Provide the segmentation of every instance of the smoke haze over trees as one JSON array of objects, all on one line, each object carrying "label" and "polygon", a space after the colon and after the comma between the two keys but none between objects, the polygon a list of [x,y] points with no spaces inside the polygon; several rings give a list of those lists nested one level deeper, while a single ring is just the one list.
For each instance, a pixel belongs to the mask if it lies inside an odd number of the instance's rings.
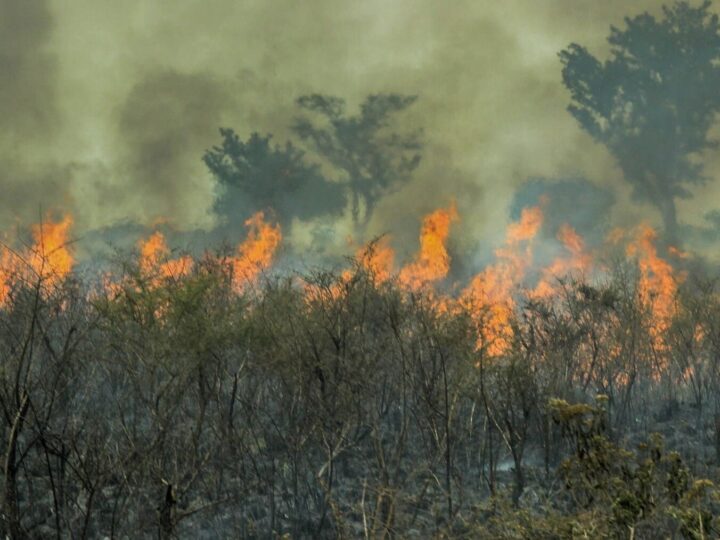
[{"label": "smoke haze over trees", "polygon": [[297,102],[302,109],[319,115],[328,126],[317,125],[305,117],[298,119],[292,129],[304,140],[308,141],[319,154],[342,172],[351,196],[351,214],[358,233],[363,233],[369,223],[379,199],[388,193],[399,189],[402,184],[410,179],[410,175],[420,162],[421,143],[417,133],[401,135],[387,130],[390,116],[407,108],[416,100],[416,96],[388,95],[370,95],[363,102],[359,116],[345,116],[345,104],[342,99],[319,95],[301,96]]},{"label": "smoke haze over trees", "polygon": [[[131,221],[147,226],[162,220],[180,231],[211,230],[219,219],[213,208],[218,185],[198,156],[219,142],[217,128],[228,125],[246,142],[252,133],[270,134],[281,147],[288,141],[309,152],[290,128],[298,113],[296,97],[318,93],[345,99],[348,117],[356,116],[365,97],[375,93],[417,95],[420,99],[395,119],[394,131],[407,134],[423,127],[423,158],[410,180],[379,202],[367,230],[370,236],[393,230],[411,240],[420,215],[431,210],[425,195],[430,189],[445,201],[456,195],[466,230],[475,238],[498,238],[508,221],[507,208],[515,191],[528,177],[563,178],[583,176],[594,184],[618,191],[612,218],[621,221],[631,214],[653,221],[659,216],[651,206],[631,203],[622,175],[606,148],[585,137],[565,109],[569,98],[560,78],[557,52],[572,42],[580,43],[600,59],[606,57],[608,27],[646,10],[659,21],[663,16],[658,0],[640,0],[632,5],[613,0],[576,9],[573,2],[515,2],[510,8],[464,1],[438,18],[435,2],[368,3],[338,9],[321,0],[312,11],[285,0],[273,2],[215,0],[204,8],[188,0],[160,0],[151,6],[136,0],[102,8],[86,0],[37,0],[2,4],[8,44],[3,53],[12,76],[3,87],[9,122],[17,127],[3,134],[4,196],[0,202],[1,229],[37,221],[39,208],[61,206],[74,214],[77,235]],[[697,197],[678,201],[678,221],[699,227],[718,196],[714,182],[692,188]],[[705,175],[713,177],[719,165],[711,155],[704,159]],[[337,226],[338,245],[351,230],[351,222]],[[274,31],[280,19],[286,23],[281,36]],[[307,225],[297,235],[306,239]]]},{"label": "smoke haze over trees", "polygon": [[344,210],[347,196],[343,185],[325,178],[317,164],[308,163],[304,153],[288,141],[284,147],[272,144],[270,135],[262,136],[254,132],[247,141],[241,141],[232,129],[221,129],[222,145],[207,151],[203,159],[220,184],[214,208],[226,226],[239,230],[245,220],[257,209],[273,208],[284,229],[288,229],[294,218],[305,221],[328,215],[337,216]]}]

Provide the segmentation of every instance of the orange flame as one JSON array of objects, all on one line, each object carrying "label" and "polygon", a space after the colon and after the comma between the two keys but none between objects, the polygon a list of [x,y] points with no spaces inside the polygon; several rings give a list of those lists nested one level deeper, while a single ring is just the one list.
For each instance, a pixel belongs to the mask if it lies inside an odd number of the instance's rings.
[{"label": "orange flame", "polygon": [[626,251],[627,257],[637,257],[640,272],[639,291],[642,300],[648,307],[652,315],[650,332],[657,350],[664,350],[666,346],[664,336],[676,311],[675,300],[678,282],[682,281],[683,276],[675,276],[671,265],[666,261],[658,256],[655,244],[657,233],[647,225],[641,225],[637,230],[636,236],[627,246]]},{"label": "orange flame", "polygon": [[689,252],[682,250],[681,249],[671,245],[672,246],[668,246],[668,253],[676,258],[681,259],[688,259],[692,256]]},{"label": "orange flame", "polygon": [[170,251],[166,243],[164,235],[160,232],[156,230],[147,240],[139,242],[140,252],[139,266],[142,274],[150,276],[152,285],[157,286],[162,279],[173,278],[177,278],[188,274],[191,270],[193,265],[193,261],[191,257],[187,255],[176,259],[169,259]]},{"label": "orange flame", "polygon": [[249,231],[247,239],[238,246],[236,256],[231,258],[230,262],[233,274],[233,284],[236,290],[242,290],[246,284],[255,280],[261,272],[270,266],[276,251],[282,239],[280,225],[274,225],[265,221],[264,212],[260,211],[244,222]]},{"label": "orange flame", "polygon": [[429,283],[443,279],[448,273],[450,266],[450,259],[446,246],[451,223],[459,218],[456,207],[454,203],[446,209],[438,209],[424,218],[420,237],[420,249],[415,261],[407,265],[400,271],[399,278],[400,283],[411,290],[417,290]]},{"label": "orange flame", "polygon": [[0,255],[0,305],[6,302],[13,283],[19,280],[30,282],[40,283],[44,292],[57,285],[70,273],[74,264],[74,259],[69,244],[69,231],[73,223],[72,217],[68,215],[58,222],[48,220],[32,226],[33,245],[29,248],[21,251],[12,251],[8,249],[3,249]]},{"label": "orange flame", "polygon": [[614,245],[618,244],[622,240],[624,239],[627,233],[622,227],[614,227],[606,236],[605,241],[607,244]]},{"label": "orange flame", "polygon": [[496,250],[497,262],[476,275],[461,295],[461,302],[468,307],[478,320],[482,321],[478,345],[486,347],[487,353],[491,356],[499,356],[508,350],[513,336],[513,331],[510,323],[515,304],[512,295],[514,286],[519,284],[531,262],[532,251],[531,244],[542,224],[544,215],[540,206],[524,208],[519,221],[511,224],[508,228],[504,246]]},{"label": "orange flame", "polygon": [[[375,284],[379,285],[388,281],[393,274],[395,252],[389,245],[387,236],[384,236],[359,248],[355,254],[356,263],[371,276]],[[317,299],[327,295],[334,300],[340,299],[346,286],[350,283],[354,275],[353,269],[346,269],[341,272],[338,282],[331,284],[326,290],[304,283],[304,289],[308,300]]]},{"label": "orange flame", "polygon": [[4,248],[0,254],[0,305],[5,305],[10,294],[13,275],[12,267],[14,262],[12,253],[5,249]]},{"label": "orange flame", "polygon": [[569,224],[564,224],[558,229],[557,238],[569,253],[569,257],[560,257],[554,260],[548,267],[544,269],[540,280],[534,290],[529,293],[530,298],[547,298],[556,292],[557,279],[574,273],[583,274],[590,269],[592,262],[592,257],[586,252],[584,239]]},{"label": "orange flame", "polygon": [[74,260],[69,248],[69,230],[73,223],[72,216],[66,215],[60,222],[56,223],[49,221],[33,226],[32,232],[35,243],[32,249],[32,254],[28,261],[36,275],[45,277],[50,285],[55,285],[71,272]]},{"label": "orange flame", "polygon": [[372,274],[377,284],[383,283],[389,280],[393,273],[395,252],[389,245],[388,237],[384,236],[375,241],[357,250],[355,257],[362,267]]}]

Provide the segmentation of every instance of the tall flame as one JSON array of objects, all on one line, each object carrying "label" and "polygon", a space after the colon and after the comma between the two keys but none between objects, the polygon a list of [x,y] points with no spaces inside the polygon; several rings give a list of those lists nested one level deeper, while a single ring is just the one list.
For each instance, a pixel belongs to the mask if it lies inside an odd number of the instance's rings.
[{"label": "tall flame", "polygon": [[48,220],[32,226],[33,245],[25,250],[13,251],[7,248],[3,248],[0,254],[0,305],[6,302],[13,283],[19,279],[31,283],[40,283],[43,290],[46,291],[60,283],[71,271],[74,264],[74,260],[69,243],[69,231],[73,223],[71,215],[66,215],[58,222]]},{"label": "tall flame", "polygon": [[394,250],[390,247],[388,237],[384,236],[373,242],[358,249],[355,255],[356,259],[365,270],[372,274],[376,283],[379,284],[386,282],[392,277],[394,265],[394,259],[395,255]]},{"label": "tall flame", "polygon": [[263,270],[270,266],[276,251],[282,239],[280,226],[266,222],[264,212],[259,211],[244,222],[249,231],[247,239],[238,246],[236,255],[230,259],[233,275],[233,284],[237,290],[242,290],[246,284],[255,280]]},{"label": "tall flame", "polygon": [[414,261],[401,269],[399,276],[400,283],[411,290],[417,290],[429,283],[440,280],[447,276],[450,266],[450,259],[446,246],[451,223],[458,219],[458,214],[454,202],[449,208],[436,210],[424,218],[420,238],[420,249]]},{"label": "tall flame", "polygon": [[652,317],[650,332],[657,350],[662,350],[666,348],[664,336],[676,311],[675,300],[678,283],[683,277],[674,275],[673,267],[666,261],[658,256],[655,244],[657,233],[649,226],[645,224],[638,227],[634,238],[627,246],[626,251],[627,257],[636,257],[640,271],[639,284],[639,292],[641,299],[649,309]]},{"label": "tall flame", "polygon": [[45,277],[49,285],[54,285],[68,275],[72,269],[74,262],[69,246],[69,231],[73,223],[72,217],[67,215],[59,222],[46,221],[33,226],[32,231],[34,242],[31,255],[28,261],[36,275]]},{"label": "tall flame", "polygon": [[532,249],[531,243],[537,234],[543,222],[543,213],[540,205],[523,209],[519,220],[508,227],[504,246],[496,250],[497,262],[477,274],[461,295],[461,302],[468,307],[480,322],[479,346],[485,346],[489,356],[499,356],[508,350],[514,332],[510,324],[515,303],[512,294],[514,287],[519,284],[531,263]]}]

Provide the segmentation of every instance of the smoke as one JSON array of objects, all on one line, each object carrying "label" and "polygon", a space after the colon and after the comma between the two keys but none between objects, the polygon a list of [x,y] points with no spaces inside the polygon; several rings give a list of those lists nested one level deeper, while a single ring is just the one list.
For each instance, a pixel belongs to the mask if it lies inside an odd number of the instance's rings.
[{"label": "smoke", "polygon": [[162,71],[147,75],[134,86],[118,111],[118,141],[122,150],[119,157],[117,168],[125,186],[119,205],[130,207],[143,207],[146,202],[152,202],[152,209],[144,208],[146,216],[153,220],[163,218],[181,227],[187,220],[201,224],[212,223],[209,211],[215,198],[212,185],[202,165],[200,149],[208,146],[214,138],[224,110],[231,108],[231,97],[222,84],[205,74],[184,74],[173,71]]},{"label": "smoke", "polygon": [[30,0],[23,2],[0,0],[0,69],[2,76],[0,87],[0,113],[4,127],[0,132],[0,185],[2,192],[0,199],[0,227],[5,228],[24,222],[29,218],[37,221],[42,211],[57,204],[65,206],[72,205],[65,187],[71,173],[69,163],[59,163],[52,149],[61,121],[57,101],[57,60],[51,51],[50,43],[54,30],[54,22],[46,0]]},{"label": "smoke", "polygon": [[11,137],[46,137],[51,134],[58,121],[55,99],[55,86],[57,66],[55,59],[49,50],[48,44],[53,28],[53,21],[48,9],[47,2],[43,0],[29,0],[25,2],[16,2],[12,0],[1,0],[0,5],[0,68],[3,74],[3,81],[0,87],[0,113],[6,126],[12,126],[12,130],[3,130],[2,136],[5,141]]},{"label": "smoke", "polygon": [[[494,3],[463,1],[442,9],[432,0],[341,2],[316,0],[310,5],[291,1],[231,0],[98,3],[90,0],[2,1],[2,109],[8,127],[0,137],[3,194],[0,205],[3,229],[15,220],[36,221],[39,207],[72,212],[80,238],[91,230],[134,221],[149,226],[162,217],[181,230],[210,229],[218,223],[213,207],[218,186],[201,160],[204,151],[219,143],[218,127],[232,127],[244,141],[254,132],[271,133],[278,144],[293,139],[291,125],[298,112],[294,101],[301,95],[320,93],[344,97],[351,111],[369,94],[386,92],[420,96],[415,104],[398,119],[403,130],[423,129],[424,156],[410,183],[379,201],[366,235],[393,233],[400,257],[415,252],[421,216],[456,199],[461,220],[451,235],[451,247],[457,254],[470,254],[502,237],[516,190],[529,178],[583,178],[617,195],[611,219],[658,219],[653,207],[633,205],[619,169],[606,149],[592,141],[565,110],[569,98],[561,80],[558,51],[577,41],[600,55],[607,54],[606,38],[611,24],[620,25],[624,17],[648,9],[657,15],[660,6],[655,0],[594,2],[514,0]],[[301,247],[329,241],[341,251],[351,219],[346,216],[337,220],[294,225],[291,239]],[[681,221],[692,220],[712,209],[712,197],[699,197],[679,207]],[[720,162],[707,165],[708,176],[720,170]]]}]

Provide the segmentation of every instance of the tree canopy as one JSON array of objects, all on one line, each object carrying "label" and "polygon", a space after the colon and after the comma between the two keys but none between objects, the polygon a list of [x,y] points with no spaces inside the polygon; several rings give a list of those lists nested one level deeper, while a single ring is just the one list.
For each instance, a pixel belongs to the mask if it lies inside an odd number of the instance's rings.
[{"label": "tree canopy", "polygon": [[569,111],[593,138],[606,146],[616,160],[637,199],[648,201],[661,211],[668,241],[676,241],[677,222],[675,199],[691,197],[690,186],[706,182],[702,165],[698,160],[700,152],[717,146],[709,137],[709,131],[720,108],[720,29],[717,15],[710,11],[711,2],[707,1],[695,7],[684,1],[663,9],[663,17],[659,19],[647,13],[625,19],[626,29],[612,27],[608,39],[611,49],[609,58],[602,62],[581,45],[574,43],[559,53],[563,66],[562,78],[571,95]]},{"label": "tree canopy", "polygon": [[307,162],[304,153],[289,141],[283,146],[271,144],[271,136],[254,133],[244,142],[232,129],[221,129],[222,143],[205,152],[203,160],[220,184],[220,191],[215,203],[215,210],[233,226],[240,224],[250,212],[260,209],[273,208],[282,224],[287,225],[295,218],[308,220],[325,215],[340,214],[346,205],[345,187],[324,177],[317,165]]},{"label": "tree canopy", "polygon": [[[214,209],[231,227],[240,224],[249,212],[267,208],[275,209],[282,224],[289,225],[294,218],[309,220],[326,215],[338,215],[347,207],[347,193],[351,195],[351,210],[354,223],[361,236],[370,220],[378,200],[409,180],[420,160],[421,143],[419,131],[400,133],[391,130],[391,116],[406,109],[415,102],[416,97],[396,94],[369,95],[361,105],[359,115],[346,115],[344,100],[330,96],[315,94],[298,98],[297,104],[304,113],[292,126],[294,132],[307,143],[317,159],[311,163],[304,152],[290,142],[283,146],[271,144],[271,136],[254,133],[244,142],[233,129],[220,128],[222,142],[205,153],[203,160],[218,182],[220,187]],[[318,162],[324,162],[338,173],[336,180],[325,177]]]},{"label": "tree canopy", "polygon": [[326,160],[340,171],[350,190],[352,215],[355,224],[361,232],[369,222],[376,204],[380,198],[407,182],[420,161],[421,142],[419,132],[397,133],[389,129],[391,116],[406,109],[416,101],[416,97],[396,94],[378,94],[368,96],[362,104],[358,115],[346,115],[345,101],[336,97],[314,94],[300,97],[296,103],[308,114],[297,119],[294,125],[295,132]]}]

